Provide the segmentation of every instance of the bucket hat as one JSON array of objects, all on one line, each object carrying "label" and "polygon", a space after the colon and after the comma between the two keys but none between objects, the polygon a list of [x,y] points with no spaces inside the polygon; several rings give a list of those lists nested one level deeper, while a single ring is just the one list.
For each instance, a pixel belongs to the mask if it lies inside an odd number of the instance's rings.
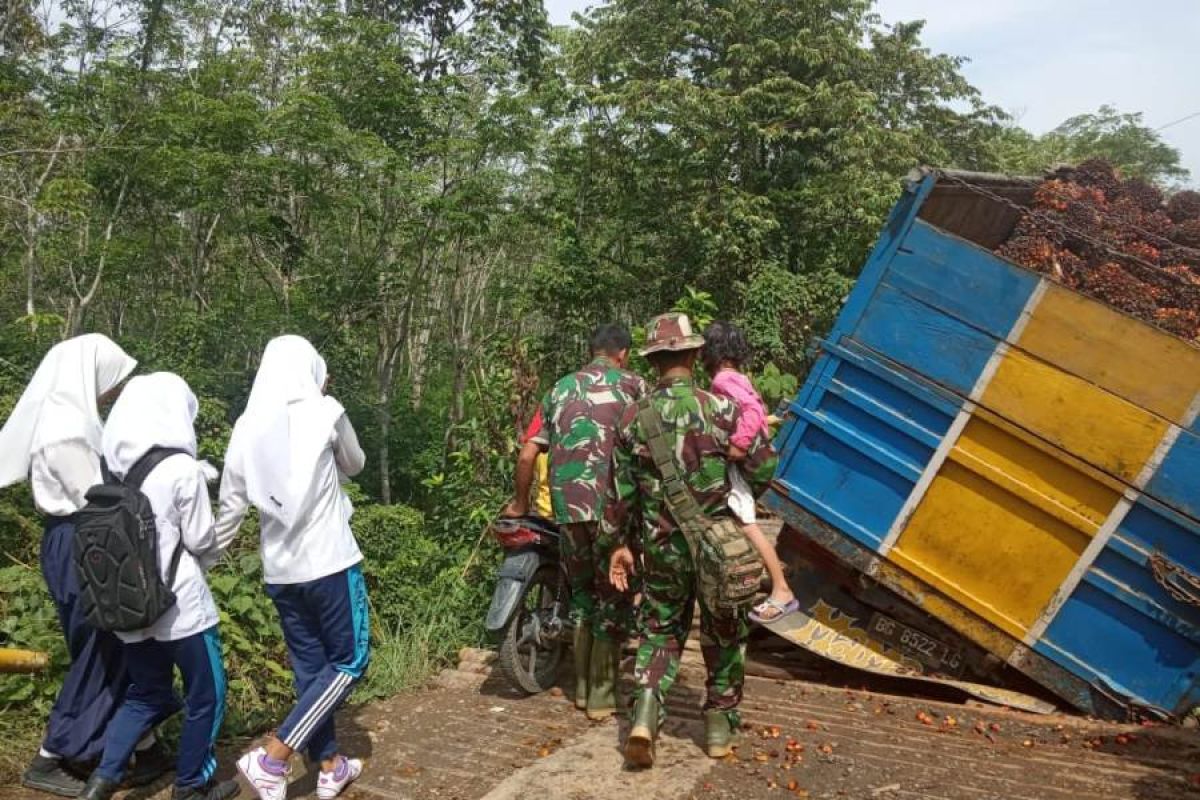
[{"label": "bucket hat", "polygon": [[688,316],[682,313],[673,312],[657,316],[651,320],[647,326],[647,339],[645,344],[638,352],[643,356],[660,351],[683,351],[701,348],[704,344],[703,336],[694,332]]}]

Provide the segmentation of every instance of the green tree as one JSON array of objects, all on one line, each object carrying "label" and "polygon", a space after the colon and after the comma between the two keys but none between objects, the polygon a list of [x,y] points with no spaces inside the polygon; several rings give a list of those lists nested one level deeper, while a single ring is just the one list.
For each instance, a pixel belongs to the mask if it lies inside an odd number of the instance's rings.
[{"label": "green tree", "polygon": [[[1170,181],[1180,168],[1138,117],[1102,110],[1039,139],[990,106],[962,76],[960,59],[928,51],[920,22],[883,26],[868,0],[617,0],[588,11],[577,28],[551,30],[538,0],[107,0],[7,1],[0,13],[0,418],[10,409],[41,356],[55,340],[85,329],[113,334],[148,369],[183,374],[201,398],[203,452],[218,460],[267,339],[286,331],[307,335],[327,357],[335,387],[372,457],[354,497],[374,581],[426,587],[438,624],[421,626],[424,606],[382,589],[378,616],[420,648],[445,634],[437,657],[474,633],[481,579],[458,564],[480,565],[478,530],[508,492],[516,433],[544,385],[583,358],[588,331],[611,318],[634,326],[671,307],[742,322],[758,350],[754,377],[773,402],[789,394],[838,310],[907,172],[917,164],[1033,172],[1058,159],[1105,155],[1134,173]],[[277,639],[262,653],[250,631],[266,624],[250,530],[216,585],[228,622],[241,725],[261,724],[282,695],[260,678],[282,671]],[[40,644],[51,612],[35,575],[38,523],[26,489],[0,493],[0,550],[24,564],[0,598],[24,620],[1,631]],[[41,684],[4,682],[0,703],[53,695],[53,675]],[[401,659],[386,674],[411,674]]]},{"label": "green tree", "polygon": [[[883,28],[867,0],[679,2],[618,0],[590,11],[579,28],[564,35],[555,67],[566,85],[568,125],[556,132],[548,158],[547,202],[553,209],[559,244],[535,274],[537,298],[585,306],[587,317],[612,316],[635,322],[672,304],[685,284],[710,294],[726,316],[738,316],[760,277],[777,268],[831,303],[814,316],[815,332],[840,301],[841,292],[817,289],[830,273],[854,276],[898,190],[900,177],[920,162],[951,164],[970,148],[972,130],[999,116],[959,74],[959,60],[932,54],[920,43],[920,23]],[[767,346],[781,338],[778,330],[762,331],[755,343]]]},{"label": "green tree", "polygon": [[1189,173],[1181,164],[1180,152],[1162,140],[1158,133],[1144,124],[1142,113],[1120,113],[1113,106],[1103,105],[1095,113],[1083,114],[1071,117],[1041,139],[1039,143],[1047,152],[1049,157],[1059,162],[1072,163],[1091,158],[1101,158],[1110,162],[1127,176],[1141,178],[1153,183],[1164,183],[1188,178]]},{"label": "green tree", "polygon": [[976,168],[1016,174],[1041,174],[1058,166],[1095,158],[1103,159],[1113,164],[1126,176],[1135,177],[1163,186],[1186,179],[1190,173],[1181,165],[1181,153],[1166,143],[1156,131],[1144,125],[1142,113],[1121,113],[1106,104],[1095,113],[1073,116],[1047,134],[1038,136],[1004,118],[977,130],[979,159],[972,164]]}]

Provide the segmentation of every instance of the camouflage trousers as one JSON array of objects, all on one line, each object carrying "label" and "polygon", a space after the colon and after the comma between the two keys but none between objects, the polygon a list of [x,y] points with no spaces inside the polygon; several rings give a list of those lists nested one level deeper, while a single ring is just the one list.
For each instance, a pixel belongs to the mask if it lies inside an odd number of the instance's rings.
[{"label": "camouflage trousers", "polygon": [[613,587],[608,578],[609,557],[616,546],[615,540],[601,533],[599,523],[595,522],[567,523],[563,526],[562,555],[569,579],[571,592],[570,610],[576,626],[589,626],[595,638],[622,642],[626,638],[632,619],[631,598]]},{"label": "camouflage trousers", "polygon": [[[654,688],[665,709],[665,697],[678,676],[681,652],[689,634],[693,608],[697,600],[695,568],[683,533],[677,530],[669,536],[646,542],[643,560],[643,599],[639,608],[638,621],[642,638],[636,658],[635,681],[639,688]],[[700,632],[702,653],[707,671],[705,709],[734,710],[741,702],[744,684],[745,652],[749,629],[745,611],[718,616],[701,604]]]}]

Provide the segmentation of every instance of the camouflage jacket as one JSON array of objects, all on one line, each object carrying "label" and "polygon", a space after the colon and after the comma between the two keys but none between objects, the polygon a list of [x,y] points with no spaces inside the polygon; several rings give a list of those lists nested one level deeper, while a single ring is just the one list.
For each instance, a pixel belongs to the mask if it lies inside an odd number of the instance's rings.
[{"label": "camouflage jacket", "polygon": [[563,523],[600,521],[611,480],[611,459],[616,425],[626,407],[640,399],[646,392],[646,382],[637,375],[619,368],[608,359],[599,357],[581,370],[560,379],[543,400],[543,416],[548,423],[531,439],[549,450],[551,498],[556,522]]},{"label": "camouflage jacket", "polygon": [[[729,490],[727,451],[736,426],[739,411],[732,401],[697,388],[690,379],[678,378],[661,381],[652,393],[654,407],[662,417],[664,431],[672,444],[680,471],[703,511],[710,515],[728,513],[727,502]],[[626,544],[637,545],[629,539],[627,518],[640,516],[643,541],[663,540],[678,529],[661,499],[660,477],[645,443],[646,437],[638,420],[637,405],[630,405],[623,414],[617,429],[612,488],[605,510],[603,529],[609,535],[620,536]],[[765,435],[760,431],[751,442],[746,459],[737,465],[756,495],[765,490],[774,473],[777,457]]]}]

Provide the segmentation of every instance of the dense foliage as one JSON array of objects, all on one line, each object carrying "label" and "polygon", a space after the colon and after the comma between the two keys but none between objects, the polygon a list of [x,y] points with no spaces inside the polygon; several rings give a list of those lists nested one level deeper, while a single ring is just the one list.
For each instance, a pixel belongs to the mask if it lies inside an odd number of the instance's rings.
[{"label": "dense foliage", "polygon": [[[1055,148],[1015,127],[962,78],[959,59],[924,49],[920,23],[883,25],[868,0],[621,0],[599,5],[569,29],[550,29],[540,0],[58,0],[9,0],[0,19],[0,416],[6,414],[47,346],[65,336],[92,329],[113,335],[149,370],[169,369],[184,375],[202,399],[203,449],[218,463],[265,341],[285,331],[309,336],[327,358],[335,386],[370,451],[354,524],[367,552],[380,652],[365,692],[385,692],[419,679],[451,648],[476,636],[494,553],[478,534],[505,497],[516,431],[548,380],[580,361],[588,328],[609,318],[634,325],[669,307],[741,320],[758,351],[755,375],[771,401],[790,395],[842,300],[907,170],[921,162],[968,168],[1037,171],[1059,156],[1117,147],[1151,179],[1178,176],[1178,156],[1131,117],[1075,120],[1059,133],[1072,148]],[[238,731],[262,724],[287,697],[283,655],[258,578],[252,529],[211,579],[221,601]],[[62,652],[37,571],[38,526],[25,488],[0,493],[0,629],[12,642]],[[0,683],[5,725],[36,731],[16,705],[39,717],[53,691],[54,675]]]}]

